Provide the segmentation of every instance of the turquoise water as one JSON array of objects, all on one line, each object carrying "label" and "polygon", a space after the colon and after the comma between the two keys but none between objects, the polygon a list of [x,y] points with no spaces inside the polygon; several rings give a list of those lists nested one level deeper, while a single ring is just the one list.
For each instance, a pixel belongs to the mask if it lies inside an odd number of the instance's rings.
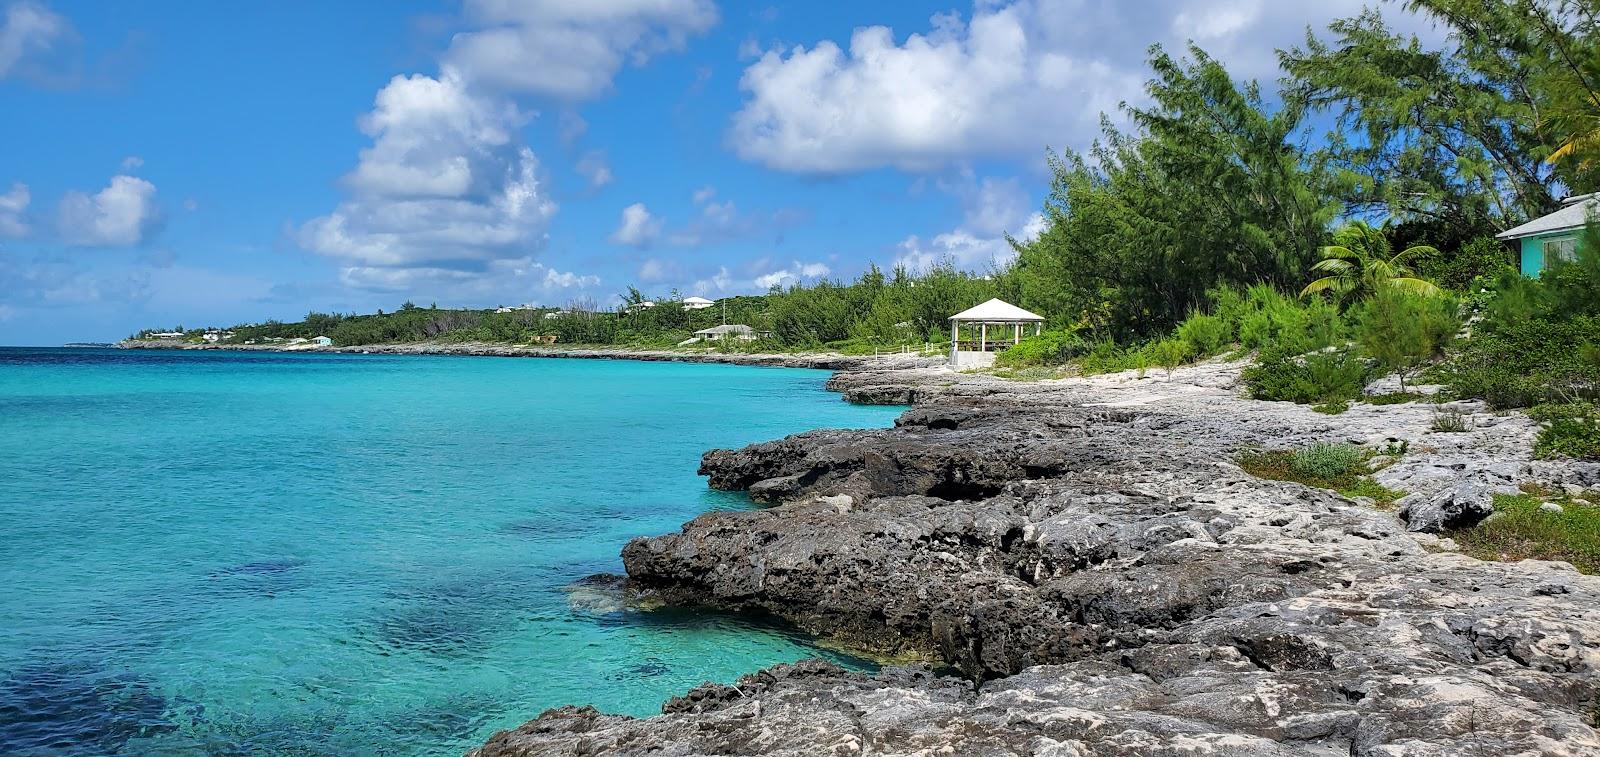
[{"label": "turquoise water", "polygon": [[704,681],[727,681],[768,664],[828,654],[785,630],[751,619],[684,611],[638,612],[572,602],[564,587],[590,574],[621,571],[619,549],[633,536],[667,532],[707,509],[749,507],[741,496],[710,491],[694,472],[701,452],[819,427],[888,426],[898,409],[850,406],[824,390],[821,371],[607,361],[70,350],[0,349],[0,754],[455,754],[552,706],[587,703],[609,712],[652,715],[664,699]]}]

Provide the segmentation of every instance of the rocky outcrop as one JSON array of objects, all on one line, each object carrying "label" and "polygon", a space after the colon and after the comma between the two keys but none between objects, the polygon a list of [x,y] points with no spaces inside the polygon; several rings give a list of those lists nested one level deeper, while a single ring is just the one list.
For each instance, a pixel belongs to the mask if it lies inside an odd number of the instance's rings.
[{"label": "rocky outcrop", "polygon": [[858,648],[926,658],[953,676],[902,666],[865,676],[815,661],[763,670],[727,687],[708,684],[668,703],[656,718],[636,719],[565,707],[491,739],[476,754],[810,754],[1311,755],[1600,754],[1600,582],[1558,562],[1484,563],[1451,552],[1451,543],[1327,491],[1252,478],[1229,462],[1241,448],[1342,440],[1404,444],[1411,450],[1379,475],[1419,486],[1409,525],[1464,523],[1488,492],[1517,485],[1531,469],[1506,455],[1507,430],[1468,437],[1429,434],[1423,408],[1332,420],[1301,409],[1250,403],[1207,389],[1182,394],[1155,384],[1137,399],[1057,387],[1013,387],[982,381],[920,381],[912,387],[925,401],[885,431],[819,431],[705,456],[701,469],[713,484],[777,504],[764,510],[703,514],[675,534],[636,539],[623,550],[629,591],[664,602],[777,614],[814,633]]}]

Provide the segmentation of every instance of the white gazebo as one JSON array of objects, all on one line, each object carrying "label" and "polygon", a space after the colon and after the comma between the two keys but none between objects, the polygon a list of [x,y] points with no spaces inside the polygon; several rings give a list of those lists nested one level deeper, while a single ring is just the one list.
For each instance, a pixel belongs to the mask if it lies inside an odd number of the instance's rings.
[{"label": "white gazebo", "polygon": [[[995,353],[1021,340],[1025,326],[1032,326],[1032,334],[1039,334],[1045,318],[995,298],[950,317],[952,328],[951,366],[956,369],[993,365]],[[991,326],[996,327],[996,332],[988,331]],[[1011,332],[1006,335],[1007,326]]]},{"label": "white gazebo", "polygon": [[692,296],[682,300],[682,308],[685,310],[692,310],[709,308],[716,304],[711,300],[696,296]]}]

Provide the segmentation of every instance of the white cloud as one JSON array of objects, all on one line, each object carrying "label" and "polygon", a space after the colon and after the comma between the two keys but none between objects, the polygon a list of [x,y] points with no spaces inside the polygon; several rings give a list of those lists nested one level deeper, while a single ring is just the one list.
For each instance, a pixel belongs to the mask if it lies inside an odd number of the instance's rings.
[{"label": "white cloud", "polygon": [[[305,223],[295,235],[303,247],[361,269],[431,267],[481,270],[483,262],[521,255],[541,245],[555,205],[541,193],[534,154],[513,136],[526,117],[507,99],[469,94],[461,80],[416,75],[395,77],[377,95],[373,111],[361,120],[361,129],[373,139],[373,145],[362,151],[356,169],[343,179],[351,195],[331,213]],[[404,273],[380,276],[365,269],[354,276],[360,280],[403,281]]]},{"label": "white cloud", "polygon": [[[969,21],[951,12],[933,16],[928,29],[897,42],[893,30],[882,26],[856,28],[845,49],[829,39],[784,51],[768,51],[746,69],[739,84],[748,98],[733,118],[727,139],[743,159],[793,173],[834,174],[891,166],[921,172],[985,156],[1039,156],[1045,147],[1083,148],[1097,132],[1101,112],[1114,113],[1121,101],[1140,102],[1148,72],[1144,61],[1147,45],[1160,41],[1176,54],[1193,37],[1240,78],[1276,77],[1274,49],[1300,42],[1307,24],[1321,29],[1331,19],[1359,11],[1364,0],[1328,0],[1311,11],[1299,3],[1264,3],[1257,0],[1163,0],[1135,3],[1104,3],[1097,0],[977,0]],[[1393,7],[1385,9],[1409,31],[1424,25]],[[1174,19],[1167,30],[1149,21]]]},{"label": "white cloud", "polygon": [[77,191],[70,191],[62,198],[59,214],[59,228],[62,238],[70,244],[85,246],[132,246],[144,241],[159,228],[161,221],[159,208],[155,201],[156,187],[146,180],[126,175],[112,177],[108,186],[93,196]]},{"label": "white cloud", "polygon": [[727,292],[734,284],[731,273],[727,267],[723,266],[718,269],[717,273],[709,277],[698,280],[691,286],[691,290],[697,295],[702,296],[709,294]]},{"label": "white cloud", "polygon": [[1044,230],[1046,221],[1042,213],[1032,210],[1032,202],[1018,180],[987,177],[981,180],[968,173],[961,176],[959,180],[940,182],[940,188],[958,199],[963,207],[963,221],[959,227],[925,241],[913,234],[900,243],[894,263],[914,271],[923,271],[937,264],[948,262],[963,270],[983,270],[1008,264],[1015,256],[1015,251],[1004,237],[1009,234],[1020,241],[1032,239]]},{"label": "white cloud", "polygon": [[612,183],[614,176],[605,154],[599,151],[589,151],[576,163],[575,170],[588,181],[591,188],[597,189]]},{"label": "white cloud", "polygon": [[465,14],[477,29],[455,35],[443,60],[444,67],[478,83],[504,91],[528,93],[572,100],[589,99],[608,90],[625,61],[640,65],[656,54],[681,49],[688,39],[709,30],[718,20],[716,5],[710,0],[545,0],[541,2],[517,2],[513,0],[467,0]]},{"label": "white cloud", "polygon": [[640,248],[649,246],[659,234],[663,224],[662,220],[654,217],[643,203],[635,203],[623,209],[619,225],[609,238],[612,242]]},{"label": "white cloud", "polygon": [[121,163],[122,170],[126,172],[136,170],[144,165],[144,160],[138,156],[127,156]]},{"label": "white cloud", "polygon": [[641,282],[653,283],[665,280],[674,266],[671,262],[654,258],[650,258],[643,262],[636,273]]},{"label": "white cloud", "polygon": [[26,73],[27,68],[41,56],[49,55],[62,44],[71,40],[75,36],[71,25],[63,18],[40,3],[29,0],[21,0],[7,6],[0,20],[0,79],[18,73]]},{"label": "white cloud", "polygon": [[425,300],[478,304],[531,301],[573,290],[597,286],[602,282],[598,276],[556,270],[528,256],[492,260],[481,270],[465,270],[453,268],[420,266],[402,268],[354,266],[343,269],[340,277],[343,284],[353,288],[396,295],[408,295]]},{"label": "white cloud", "polygon": [[691,197],[695,205],[703,205],[715,196],[716,192],[715,188],[711,186],[705,186],[695,191]]},{"label": "white cloud", "polygon": [[31,200],[31,196],[28,185],[16,181],[8,192],[0,195],[0,237],[20,238],[27,235],[30,229],[26,219],[26,212]]},{"label": "white cloud", "polygon": [[827,276],[831,271],[828,265],[819,262],[805,263],[794,261],[791,267],[766,273],[755,277],[752,282],[757,289],[765,290],[777,285],[797,283],[805,279],[814,279]]}]

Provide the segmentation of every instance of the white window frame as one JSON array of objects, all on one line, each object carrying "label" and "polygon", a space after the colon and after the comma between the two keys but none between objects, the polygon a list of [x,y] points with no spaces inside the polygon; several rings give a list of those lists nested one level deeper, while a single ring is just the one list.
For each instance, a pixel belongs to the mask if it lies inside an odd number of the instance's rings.
[{"label": "white window frame", "polygon": [[1576,250],[1577,240],[1576,236],[1565,236],[1548,238],[1543,241],[1544,261],[1546,265],[1559,261],[1571,262],[1576,260]]}]

